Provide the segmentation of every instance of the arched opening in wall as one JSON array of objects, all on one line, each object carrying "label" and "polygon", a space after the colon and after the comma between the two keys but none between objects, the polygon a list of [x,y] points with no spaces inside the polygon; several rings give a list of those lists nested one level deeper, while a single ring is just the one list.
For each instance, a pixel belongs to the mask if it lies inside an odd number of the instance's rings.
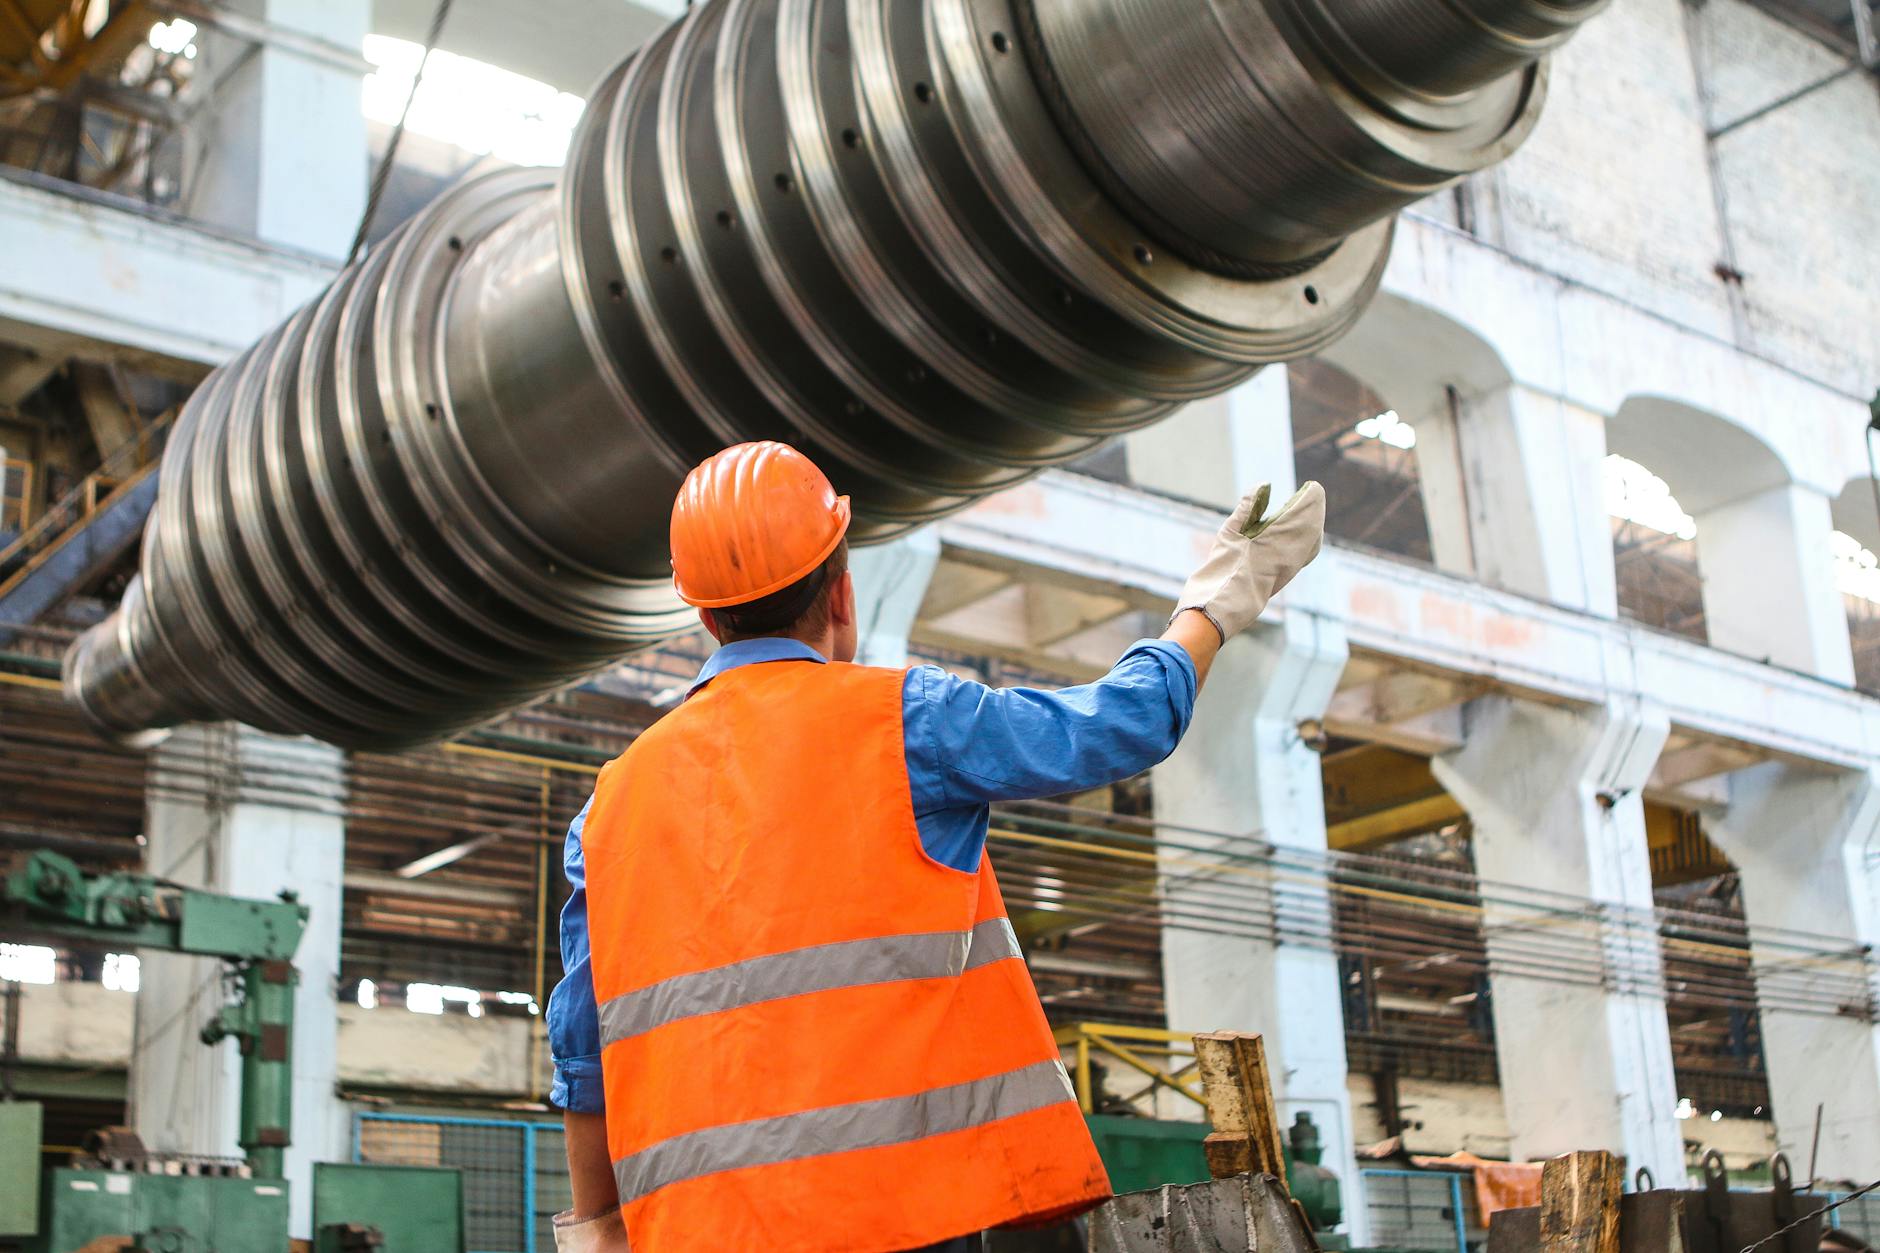
[{"label": "arched opening in wall", "polygon": [[1501,1095],[1481,902],[1467,814],[1432,773],[1431,753],[1454,744],[1451,723],[1474,686],[1455,676],[1407,670],[1390,657],[1362,652],[1353,655],[1326,718],[1320,760],[1330,864],[1329,881],[1356,1138],[1361,1144],[1400,1137],[1407,1151],[1442,1154],[1465,1150],[1489,1157],[1506,1156],[1509,1143]]},{"label": "arched opening in wall", "polygon": [[1610,516],[1618,605],[1623,616],[1707,643],[1695,520],[1682,509],[1665,480],[1641,463],[1616,453],[1609,455],[1604,466],[1606,507]]},{"label": "arched opening in wall", "polygon": [[1849,483],[1832,505],[1832,518],[1835,530],[1830,538],[1837,582],[1846,608],[1856,688],[1871,694],[1880,694],[1880,498],[1873,479],[1862,475]]},{"label": "arched opening in wall", "polygon": [[1304,359],[1288,366],[1296,474],[1300,481],[1316,479],[1325,486],[1328,503],[1327,533],[1336,540],[1419,562],[1432,561],[1432,545],[1418,465],[1416,428],[1371,387],[1333,364],[1320,359]]},{"label": "arched opening in wall", "polygon": [[1837,580],[1846,609],[1856,688],[1870,694],[1880,694],[1880,559],[1873,550],[1845,532],[1837,530],[1831,535]]},{"label": "arched opening in wall", "polygon": [[[1643,805],[1663,965],[1667,1016],[1678,1099],[1676,1115],[1687,1126],[1686,1141],[1736,1144],[1757,1133],[1741,1123],[1770,1123],[1770,1095],[1763,1052],[1756,982],[1737,869],[1705,834],[1697,811],[1649,797]],[[1685,744],[1675,731],[1662,760],[1673,762],[1709,751],[1708,746]]]},{"label": "arched opening in wall", "polygon": [[1705,547],[1705,519],[1714,512],[1792,480],[1786,463],[1757,431],[1740,421],[1663,396],[1642,395],[1626,398],[1607,423],[1607,504],[1613,520],[1618,602],[1623,615],[1707,643],[1710,637],[1703,594],[1705,565],[1755,560],[1755,554]]}]

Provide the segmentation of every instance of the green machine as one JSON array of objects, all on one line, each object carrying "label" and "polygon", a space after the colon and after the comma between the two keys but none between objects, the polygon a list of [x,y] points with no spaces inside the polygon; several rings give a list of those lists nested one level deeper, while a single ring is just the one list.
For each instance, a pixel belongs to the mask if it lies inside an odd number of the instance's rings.
[{"label": "green machine", "polygon": [[[1145,1190],[1168,1184],[1193,1184],[1210,1178],[1202,1144],[1210,1129],[1206,1123],[1162,1120],[1128,1116],[1094,1114],[1085,1117],[1117,1193]],[[1304,1208],[1323,1249],[1342,1248],[1342,1238],[1327,1234],[1343,1220],[1341,1191],[1337,1175],[1321,1164],[1322,1148],[1320,1132],[1308,1113],[1299,1112],[1288,1134],[1284,1151],[1288,1188]]]},{"label": "green machine", "polygon": [[[142,874],[86,874],[70,859],[42,849],[0,883],[0,925],[54,942],[98,943],[222,959],[230,968],[236,993],[199,1031],[204,1044],[236,1039],[241,1055],[239,1133],[244,1162],[147,1154],[135,1135],[122,1128],[93,1133],[81,1164],[49,1171],[38,1189],[37,1233],[24,1247],[32,1253],[69,1253],[102,1236],[128,1236],[149,1253],[285,1253],[289,1246],[289,1191],[283,1168],[291,1131],[294,991],[299,977],[291,961],[307,924],[308,909],[287,892],[278,900],[250,900],[179,887]],[[315,1184],[316,1246],[333,1249],[379,1249],[387,1253],[463,1253],[462,1184],[457,1170],[322,1165]],[[0,1183],[0,1194],[17,1195],[19,1182],[38,1172],[38,1134],[34,1132],[31,1163]],[[0,1114],[0,1127],[25,1122],[26,1114]],[[448,1216],[413,1226],[410,1216]]]}]

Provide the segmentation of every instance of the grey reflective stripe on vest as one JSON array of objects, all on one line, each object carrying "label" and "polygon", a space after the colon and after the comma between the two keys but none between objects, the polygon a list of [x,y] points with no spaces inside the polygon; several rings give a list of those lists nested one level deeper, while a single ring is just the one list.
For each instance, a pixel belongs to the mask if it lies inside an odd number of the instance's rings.
[{"label": "grey reflective stripe on vest", "polygon": [[985,921],[969,931],[903,935],[819,945],[760,957],[668,979],[632,993],[610,999],[598,1008],[603,1047],[679,1020],[813,992],[907,980],[952,977],[992,962],[1022,955],[1008,918]]},{"label": "grey reflective stripe on vest", "polygon": [[902,1143],[972,1128],[1076,1099],[1062,1063],[1053,1059],[987,1078],[910,1095],[821,1108],[788,1115],[712,1127],[668,1138],[613,1163],[620,1201],[624,1205],[671,1184],[719,1172]]}]

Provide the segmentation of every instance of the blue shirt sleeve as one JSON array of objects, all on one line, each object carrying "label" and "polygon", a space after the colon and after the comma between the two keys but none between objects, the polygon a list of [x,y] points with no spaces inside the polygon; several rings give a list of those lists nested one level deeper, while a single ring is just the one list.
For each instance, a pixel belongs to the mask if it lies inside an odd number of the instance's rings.
[{"label": "blue shirt sleeve", "polygon": [[598,1017],[591,975],[584,856],[581,833],[593,802],[591,797],[569,826],[564,849],[564,871],[573,891],[561,913],[560,938],[564,975],[552,993],[547,1010],[547,1030],[555,1067],[549,1100],[557,1107],[580,1113],[601,1113],[604,1109]]},{"label": "blue shirt sleeve", "polygon": [[904,737],[913,805],[924,848],[936,860],[964,871],[977,867],[987,830],[986,806],[994,802],[1040,798],[1090,789],[1133,776],[1165,759],[1179,743],[1190,722],[1197,690],[1196,671],[1185,649],[1170,641],[1144,640],[1131,647],[1106,676],[1091,683],[1055,691],[1018,688],[999,689],[955,676],[933,665],[910,670],[904,691]]}]

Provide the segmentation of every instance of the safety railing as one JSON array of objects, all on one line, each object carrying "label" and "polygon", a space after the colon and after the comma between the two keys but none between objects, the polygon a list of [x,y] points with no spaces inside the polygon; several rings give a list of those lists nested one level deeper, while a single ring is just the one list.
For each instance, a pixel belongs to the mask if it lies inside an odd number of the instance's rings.
[{"label": "safety railing", "polygon": [[[1867,1244],[1880,1246],[1880,1193],[1871,1193],[1846,1202],[1828,1214],[1830,1226],[1845,1231]],[[1830,1200],[1840,1201],[1846,1193],[1830,1193]]]},{"label": "safety railing", "polygon": [[0,597],[4,595],[46,561],[68,539],[79,532],[91,519],[138,483],[146,475],[155,472],[174,414],[167,412],[142,427],[135,436],[119,445],[99,465],[21,532],[4,550],[0,550]]},{"label": "safety railing", "polygon": [[1364,1201],[1369,1219],[1369,1243],[1377,1248],[1432,1253],[1469,1253],[1467,1218],[1462,1185],[1465,1177],[1461,1172],[1368,1169],[1360,1171]]},{"label": "safety railing", "polygon": [[554,1248],[552,1217],[571,1204],[561,1124],[535,1120],[369,1112],[356,1115],[352,1159],[360,1163],[454,1167],[462,1173],[465,1214],[464,1228],[467,1253],[533,1253]]},{"label": "safety railing", "polygon": [[1074,1050],[1073,1076],[1080,1107],[1086,1115],[1106,1112],[1095,1086],[1092,1063],[1095,1054],[1106,1056],[1148,1077],[1148,1087],[1121,1098],[1129,1105],[1152,1095],[1157,1089],[1166,1089],[1205,1107],[1205,1099],[1194,1059],[1192,1034],[1148,1027],[1086,1022],[1059,1027],[1054,1034],[1059,1047]]}]

